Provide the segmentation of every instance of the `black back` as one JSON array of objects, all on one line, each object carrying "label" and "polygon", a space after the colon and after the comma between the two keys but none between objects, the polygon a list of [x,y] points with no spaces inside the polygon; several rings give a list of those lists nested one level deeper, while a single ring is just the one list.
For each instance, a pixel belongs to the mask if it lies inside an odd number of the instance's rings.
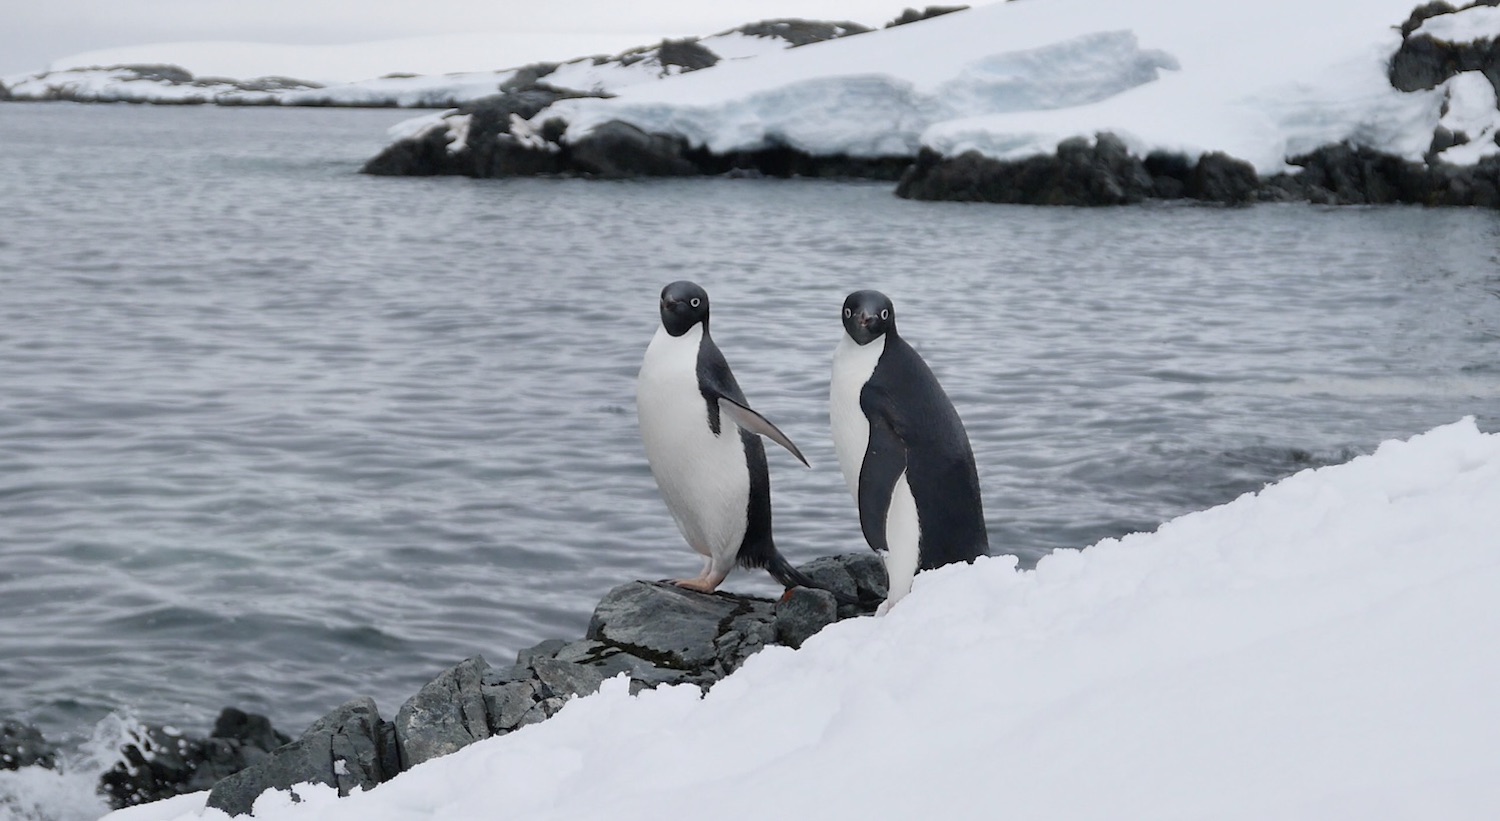
[{"label": "black back", "polygon": [[862,527],[872,547],[885,549],[885,519],[896,480],[904,469],[921,521],[920,569],[930,569],[954,562],[969,561],[988,552],[988,540],[977,473],[970,443],[959,415],[927,364],[897,332],[893,307],[888,298],[876,291],[853,293],[845,303],[844,325],[856,341],[886,335],[884,350],[860,396],[860,406],[870,424],[870,438],[859,478],[859,503]]}]

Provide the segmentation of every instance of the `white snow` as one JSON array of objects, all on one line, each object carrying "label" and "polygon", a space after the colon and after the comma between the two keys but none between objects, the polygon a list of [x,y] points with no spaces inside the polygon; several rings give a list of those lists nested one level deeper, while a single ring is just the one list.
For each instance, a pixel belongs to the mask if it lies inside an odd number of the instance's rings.
[{"label": "white snow", "polygon": [[1427,35],[1437,40],[1453,43],[1460,43],[1500,37],[1500,6],[1474,6],[1453,13],[1434,16],[1427,19],[1414,31],[1413,35]]},{"label": "white snow", "polygon": [[186,42],[139,45],[86,52],[53,60],[48,69],[54,71],[95,66],[166,63],[178,66],[198,76],[246,79],[268,76],[284,76],[326,84],[355,82],[393,74],[438,75],[497,71],[544,60],[559,61],[595,54],[611,54],[632,47],[661,40],[660,34],[638,32],[618,33],[584,33],[568,34],[540,34],[473,33],[410,38],[350,44],[318,45],[292,45],[243,42]]},{"label": "white snow", "polygon": [[[534,124],[559,115],[570,124],[564,140],[575,140],[603,122],[618,119],[724,153],[785,145],[820,155],[911,155],[924,146],[947,156],[973,150],[1003,160],[1053,152],[1060,141],[1110,130],[1141,156],[1159,148],[1194,156],[1216,150],[1247,160],[1263,175],[1291,170],[1287,159],[1330,143],[1349,142],[1417,161],[1427,153],[1444,112],[1462,106],[1474,136],[1488,127],[1482,91],[1470,77],[1433,90],[1405,93],[1391,88],[1385,71],[1416,0],[1268,0],[1208,3],[1199,0],[1024,0],[994,3],[917,23],[788,50],[781,40],[722,33],[701,40],[725,59],[711,68],[686,73],[648,58],[628,65],[573,58],[590,50],[575,36],[567,45],[544,38],[428,38],[353,46],[272,48],[239,44],[171,44],[80,55],[54,64],[176,63],[199,75],[251,78],[266,75],[346,81],[326,88],[267,92],[130,82],[98,73],[3,78],[17,97],[46,97],[49,89],[68,82],[108,99],[446,106],[486,96],[527,62],[569,60],[545,81],[561,87],[617,95],[610,99],[563,99],[533,119]],[[1484,6],[1430,17],[1417,31],[1453,42],[1482,41],[1500,35],[1500,8]],[[1478,139],[1443,154],[1450,163],[1474,163],[1491,150]],[[369,78],[403,70],[420,76]],[[660,37],[639,37],[633,45],[656,44]]]},{"label": "white snow", "polygon": [[[1286,819],[1491,819],[1500,803],[1500,761],[1494,736],[1500,724],[1500,606],[1500,434],[1484,434],[1467,418],[1341,465],[1310,470],[1216,508],[1175,519],[1153,532],[1053,554],[1023,573],[1006,557],[921,574],[914,591],[885,617],[840,621],[798,649],[767,648],[701,698],[692,686],[630,694],[620,678],[593,696],[572,701],[553,719],[421,765],[368,792],[339,799],[329,787],[263,794],[254,817],[279,821],[404,821],[408,819],[649,819],[710,812],[715,819],[805,818]],[[109,816],[110,821],[223,818],[180,801]]]},{"label": "white snow", "polygon": [[[1287,170],[1286,158],[1327,143],[1348,140],[1416,160],[1429,148],[1442,104],[1442,91],[1402,93],[1388,85],[1386,64],[1401,40],[1397,27],[1414,7],[1412,0],[1264,0],[1254,3],[1205,3],[1192,0],[1027,0],[997,3],[911,25],[775,54],[622,90],[615,100],[563,100],[538,117],[561,116],[571,123],[567,139],[576,139],[601,123],[616,118],[648,130],[678,134],[717,151],[752,150],[780,143],[818,154],[910,154],[922,145],[948,155],[973,150],[1002,159],[1052,152],[1063,139],[1113,130],[1141,155],[1159,147],[1194,155],[1219,150],[1250,161],[1263,174]],[[1485,30],[1472,22],[1461,36]]]},{"label": "white snow", "polygon": [[1470,139],[1467,143],[1449,148],[1438,155],[1445,161],[1460,165],[1473,164],[1483,157],[1500,153],[1500,144],[1496,144],[1496,136],[1500,131],[1500,107],[1494,87],[1482,73],[1476,71],[1460,72],[1446,82],[1447,107],[1439,123],[1455,132],[1462,132]]}]

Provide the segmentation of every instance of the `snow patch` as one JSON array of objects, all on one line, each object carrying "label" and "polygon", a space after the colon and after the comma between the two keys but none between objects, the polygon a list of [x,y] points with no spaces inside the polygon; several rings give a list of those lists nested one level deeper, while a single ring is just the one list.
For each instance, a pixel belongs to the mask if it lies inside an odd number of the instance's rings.
[{"label": "snow patch", "polygon": [[1500,6],[1473,6],[1463,10],[1429,17],[1413,32],[1413,36],[1426,35],[1440,41],[1457,44],[1500,37]]},{"label": "snow patch", "polygon": [[1469,138],[1467,143],[1446,149],[1438,156],[1444,161],[1460,165],[1471,165],[1483,158],[1500,153],[1496,138],[1500,131],[1500,107],[1494,87],[1482,72],[1470,71],[1457,74],[1444,83],[1443,90],[1446,95],[1446,110],[1439,123],[1453,132],[1462,132]]}]

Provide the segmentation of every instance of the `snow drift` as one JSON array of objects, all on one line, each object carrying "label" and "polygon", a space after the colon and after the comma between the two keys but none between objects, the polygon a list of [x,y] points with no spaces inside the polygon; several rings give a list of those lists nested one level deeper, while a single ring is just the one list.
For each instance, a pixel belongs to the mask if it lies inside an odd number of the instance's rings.
[{"label": "snow drift", "polygon": [[[1249,161],[1261,175],[1287,171],[1287,157],[1346,140],[1408,159],[1420,159],[1429,146],[1446,101],[1456,90],[1445,87],[1413,94],[1397,91],[1386,77],[1387,64],[1402,40],[1399,27],[1414,7],[1412,0],[1279,0],[1232,4],[1166,0],[1120,3],[1103,0],[1027,0],[995,4],[898,28],[622,90],[615,100],[562,100],[537,118],[560,117],[570,124],[566,139],[575,141],[603,122],[619,119],[650,133],[675,134],[715,152],[744,151],[779,143],[819,155],[913,154],[924,147],[949,156],[971,150],[1000,160],[1051,153],[1067,138],[1114,132],[1140,157],[1159,149],[1195,157],[1214,150]],[[1489,9],[1476,8],[1428,22],[1440,36],[1467,41],[1493,37],[1497,28]],[[1467,108],[1492,129],[1500,113],[1481,102]],[[1476,140],[1481,156],[1500,152],[1494,141]],[[1472,151],[1449,159],[1471,161]]]},{"label": "snow drift", "polygon": [[[665,688],[631,697],[620,679],[542,723],[420,766],[369,792],[339,798],[326,786],[267,793],[256,802],[256,818],[385,821],[422,818],[647,819],[707,806],[722,819],[765,818],[785,811],[831,819],[947,817],[1306,819],[1487,819],[1500,801],[1500,761],[1492,753],[1500,706],[1492,691],[1500,666],[1500,436],[1481,433],[1469,418],[1338,466],[1309,470],[1223,506],[1172,520],[1153,532],[1050,555],[1031,572],[1018,572],[1011,557],[924,573],[912,594],[886,617],[841,621],[794,651],[770,647],[701,698],[696,687]],[[197,795],[114,813],[110,821],[223,817]]]}]

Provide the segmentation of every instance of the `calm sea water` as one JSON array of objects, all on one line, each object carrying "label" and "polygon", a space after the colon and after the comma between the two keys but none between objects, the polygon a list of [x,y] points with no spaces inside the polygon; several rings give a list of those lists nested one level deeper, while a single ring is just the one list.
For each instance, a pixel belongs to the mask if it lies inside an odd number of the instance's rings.
[{"label": "calm sea water", "polygon": [[[994,547],[1031,563],[1051,549],[1079,548],[1227,500],[1277,478],[1474,414],[1486,431],[1500,428],[1500,215],[1487,211],[1266,206],[1242,210],[1173,206],[1081,211],[897,201],[886,184],[709,180],[604,183],[558,180],[379,179],[356,174],[403,112],[128,107],[0,104],[0,711],[66,740],[119,710],[202,733],[226,704],[264,713],[291,734],[350,696],[373,695],[387,715],[440,670],[474,653],[498,662],[543,638],[580,636],[596,600],[626,580],[695,574],[699,568],[656,495],[634,424],[634,373],[656,325],[656,293],[668,280],[694,278],[714,297],[714,332],[752,402],[803,447],[813,471],[770,448],[778,543],[794,562],[864,546],[829,440],[826,388],[843,295],[868,286],[892,295],[905,334],[927,358],[964,416],[976,451]],[[769,594],[764,575],[739,572],[727,588]]]}]

